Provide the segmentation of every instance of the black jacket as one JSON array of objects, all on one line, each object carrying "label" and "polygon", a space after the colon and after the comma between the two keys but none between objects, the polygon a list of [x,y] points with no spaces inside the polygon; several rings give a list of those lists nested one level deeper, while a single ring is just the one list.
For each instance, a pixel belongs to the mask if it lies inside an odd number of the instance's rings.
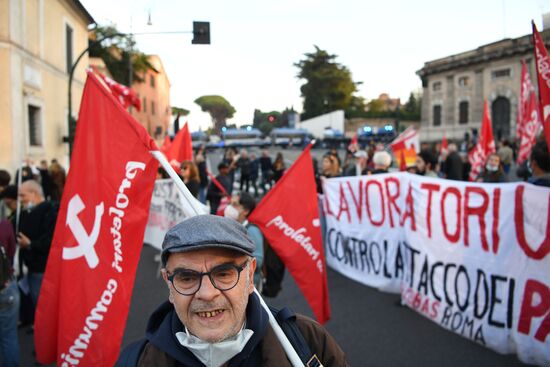
[{"label": "black jacket", "polygon": [[49,201],[45,201],[30,210],[23,210],[21,214],[19,231],[27,236],[31,241],[30,247],[20,250],[20,255],[31,273],[44,273],[55,227],[57,217],[58,207],[56,203]]}]

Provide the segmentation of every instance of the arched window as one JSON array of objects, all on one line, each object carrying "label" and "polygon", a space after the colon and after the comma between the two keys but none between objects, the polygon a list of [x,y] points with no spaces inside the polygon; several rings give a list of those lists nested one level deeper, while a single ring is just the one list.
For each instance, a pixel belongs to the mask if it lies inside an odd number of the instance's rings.
[{"label": "arched window", "polygon": [[492,106],[492,120],[493,134],[496,140],[510,137],[510,102],[508,98],[504,97],[498,97],[493,101]]}]

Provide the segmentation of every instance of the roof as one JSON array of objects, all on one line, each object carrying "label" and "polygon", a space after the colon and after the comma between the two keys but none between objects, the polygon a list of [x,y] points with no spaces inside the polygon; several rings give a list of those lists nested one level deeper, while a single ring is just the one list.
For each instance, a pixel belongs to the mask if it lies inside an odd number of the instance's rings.
[{"label": "roof", "polygon": [[86,19],[88,23],[88,25],[91,24],[95,24],[96,22],[87,10],[82,4],[79,0],[70,0],[70,4],[71,3],[83,14]]},{"label": "roof", "polygon": [[[525,55],[533,52],[532,36],[530,34],[513,39],[508,38],[478,47],[476,49],[456,54],[442,58],[426,62],[423,68],[415,72],[419,77],[424,78],[430,75],[436,74],[447,71],[479,64],[495,60],[511,57],[517,55]],[[550,28],[540,32],[540,34],[548,48],[550,44]]]}]

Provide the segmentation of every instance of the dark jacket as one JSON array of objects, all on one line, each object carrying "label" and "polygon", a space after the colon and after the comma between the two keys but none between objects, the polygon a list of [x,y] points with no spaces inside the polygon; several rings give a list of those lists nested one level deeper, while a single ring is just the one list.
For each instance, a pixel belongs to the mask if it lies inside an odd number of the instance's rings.
[{"label": "dark jacket", "polygon": [[200,187],[200,182],[195,180],[191,180],[186,183],[185,184],[188,189],[195,198],[198,198],[198,195]]},{"label": "dark jacket", "polygon": [[463,163],[462,159],[459,154],[460,153],[455,152],[451,152],[448,156],[443,165],[442,170],[444,172],[447,179],[456,180],[463,180]]},{"label": "dark jacket", "polygon": [[259,158],[260,166],[261,169],[263,173],[267,172],[273,169],[272,164],[271,158],[269,157],[263,157],[263,156]]},{"label": "dark jacket", "polygon": [[[144,348],[138,363],[139,367],[157,366],[162,367],[175,367],[179,366],[192,367],[205,367],[189,350],[180,345],[174,334],[184,329],[171,303],[165,301],[153,314],[149,320],[146,336],[148,342]],[[228,362],[229,367],[275,366],[280,367],[291,366],[281,345],[270,326],[267,313],[262,308],[256,295],[252,294],[249,299],[246,314],[246,327],[255,332],[242,351]],[[333,366],[347,366],[345,355],[337,344],[324,328],[311,319],[298,315],[297,324],[304,337],[312,350],[326,367]]]},{"label": "dark jacket", "polygon": [[201,161],[203,162],[197,163],[197,164],[200,180],[200,187],[205,189],[208,185],[209,181],[207,171],[206,161]]},{"label": "dark jacket", "polygon": [[31,241],[30,247],[20,250],[20,255],[31,273],[44,273],[55,227],[57,217],[58,207],[56,203],[49,201],[44,201],[30,210],[23,210],[21,214],[19,231],[27,236]]}]

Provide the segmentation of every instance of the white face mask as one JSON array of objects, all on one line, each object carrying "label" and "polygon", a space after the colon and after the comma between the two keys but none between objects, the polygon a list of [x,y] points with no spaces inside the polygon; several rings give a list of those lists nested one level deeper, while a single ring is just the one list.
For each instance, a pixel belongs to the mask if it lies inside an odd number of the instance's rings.
[{"label": "white face mask", "polygon": [[24,209],[29,210],[30,210],[36,205],[33,202],[29,201],[28,203],[24,205]]},{"label": "white face mask", "polygon": [[210,343],[203,341],[195,336],[190,334],[185,327],[185,332],[179,332],[175,334],[180,344],[189,350],[205,365],[211,367],[219,367],[228,361],[243,350],[245,346],[254,333],[252,330],[243,328],[239,333],[232,337],[217,343]]},{"label": "white face mask", "polygon": [[239,211],[232,205],[228,205],[224,210],[224,217],[232,219],[237,221],[239,217]]},{"label": "white face mask", "polygon": [[498,171],[499,167],[498,166],[494,166],[489,164],[486,165],[486,170],[490,172],[494,172]]}]

